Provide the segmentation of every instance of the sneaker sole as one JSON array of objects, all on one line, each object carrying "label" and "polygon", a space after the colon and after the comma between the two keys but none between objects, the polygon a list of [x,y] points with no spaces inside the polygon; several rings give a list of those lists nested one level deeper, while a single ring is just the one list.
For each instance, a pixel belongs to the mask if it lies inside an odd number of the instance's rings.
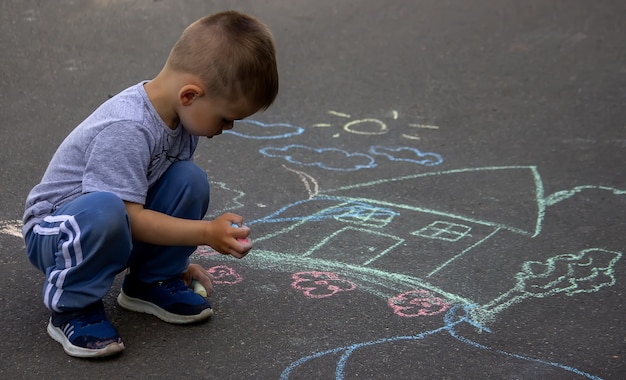
[{"label": "sneaker sole", "polygon": [[185,324],[197,322],[205,320],[209,318],[214,314],[211,308],[207,308],[200,313],[195,315],[181,315],[172,313],[150,302],[140,299],[127,296],[122,290],[118,296],[117,301],[120,306],[128,310],[153,315],[166,322],[176,324]]},{"label": "sneaker sole", "polygon": [[53,325],[52,322],[48,322],[47,331],[50,337],[61,344],[65,352],[70,356],[82,358],[90,358],[105,357],[113,355],[122,351],[126,348],[123,343],[112,343],[101,349],[90,349],[73,345],[67,338],[60,328]]}]

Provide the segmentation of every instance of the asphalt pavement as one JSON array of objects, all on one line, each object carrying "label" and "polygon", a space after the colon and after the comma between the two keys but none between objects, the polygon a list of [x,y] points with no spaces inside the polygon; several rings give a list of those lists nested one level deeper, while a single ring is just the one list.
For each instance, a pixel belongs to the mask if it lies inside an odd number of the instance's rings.
[{"label": "asphalt pavement", "polygon": [[[626,257],[626,22],[626,3],[622,0],[592,2],[580,0],[307,1],[1,0],[0,5],[0,182],[0,377],[7,379],[179,379],[623,379],[626,375]],[[84,118],[112,94],[157,74],[182,29],[200,16],[228,9],[250,12],[268,24],[276,40],[282,88],[272,108],[236,124],[234,130],[200,144],[194,161],[210,175],[212,196],[208,219],[230,210],[242,215],[252,231],[254,249],[243,261],[219,255],[201,245],[191,258],[215,274],[214,316],[206,323],[180,327],[121,309],[115,302],[122,278],[118,278],[104,302],[108,313],[127,347],[118,357],[96,361],[70,358],[45,332],[49,315],[40,298],[44,277],[29,264],[19,232],[25,196],[41,177],[58,144]]]}]

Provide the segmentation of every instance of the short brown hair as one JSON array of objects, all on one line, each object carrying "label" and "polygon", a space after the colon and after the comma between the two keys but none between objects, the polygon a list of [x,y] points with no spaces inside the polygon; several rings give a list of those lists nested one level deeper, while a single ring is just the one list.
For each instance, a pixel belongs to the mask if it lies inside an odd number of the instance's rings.
[{"label": "short brown hair", "polygon": [[225,96],[231,99],[242,95],[262,109],[266,109],[273,103],[278,91],[278,74],[274,42],[269,28],[254,17],[234,11],[228,11],[207,16],[198,20],[187,27],[174,46],[167,60],[167,65],[172,69],[198,76],[210,94],[217,96]]}]

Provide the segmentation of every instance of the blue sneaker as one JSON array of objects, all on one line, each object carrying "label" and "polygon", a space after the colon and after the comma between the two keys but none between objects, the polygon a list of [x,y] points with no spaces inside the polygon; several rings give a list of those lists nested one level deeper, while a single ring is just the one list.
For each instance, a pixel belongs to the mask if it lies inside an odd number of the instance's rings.
[{"label": "blue sneaker", "polygon": [[121,291],[117,299],[118,304],[122,307],[129,310],[153,315],[168,323],[183,324],[201,321],[209,318],[213,313],[210,303],[204,298],[191,290],[180,277],[173,278],[169,280],[156,282],[150,284],[141,282],[130,275],[126,275]]},{"label": "blue sneaker", "polygon": [[109,356],[123,351],[125,347],[116,330],[107,319],[102,302],[99,302],[85,309],[75,312],[59,313],[53,312],[47,327],[47,332],[51,337],[62,345],[65,352],[69,355],[74,357],[91,358]]}]

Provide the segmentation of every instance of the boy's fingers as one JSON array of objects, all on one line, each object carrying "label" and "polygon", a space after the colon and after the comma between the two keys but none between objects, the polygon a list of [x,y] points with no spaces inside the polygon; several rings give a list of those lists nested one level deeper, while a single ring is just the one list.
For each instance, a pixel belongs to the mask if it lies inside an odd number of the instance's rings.
[{"label": "boy's fingers", "polygon": [[183,277],[185,281],[189,283],[195,292],[205,297],[211,296],[213,289],[213,283],[214,277],[206,270],[201,266],[197,264],[190,264],[187,271],[184,273]]},{"label": "boy's fingers", "polygon": [[231,255],[236,258],[240,259],[246,256],[251,249],[252,248],[252,244],[251,240],[246,238],[247,239],[237,239],[238,244],[239,243],[238,247],[232,249]]},{"label": "boy's fingers", "polygon": [[192,283],[193,291],[198,294],[202,295],[204,297],[210,297],[213,291],[213,287],[212,280],[208,276],[204,276],[198,279],[194,279]]}]

